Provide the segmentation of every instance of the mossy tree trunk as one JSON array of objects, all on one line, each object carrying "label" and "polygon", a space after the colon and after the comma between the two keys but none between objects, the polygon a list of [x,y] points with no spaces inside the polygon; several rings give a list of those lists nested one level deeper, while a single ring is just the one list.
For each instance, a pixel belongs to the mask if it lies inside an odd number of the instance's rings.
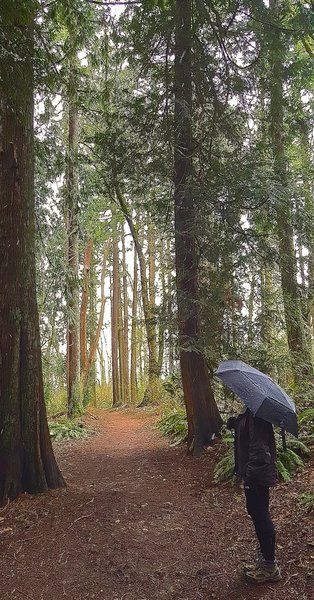
[{"label": "mossy tree trunk", "polygon": [[175,94],[174,135],[174,180],[176,275],[181,374],[188,421],[188,448],[196,455],[200,453],[205,445],[211,442],[213,434],[218,434],[222,423],[210,383],[202,348],[199,323],[198,280],[198,261],[196,249],[193,186],[193,177],[192,104],[192,66],[191,61],[192,29],[192,0],[177,0],[175,18],[175,75],[174,88]]},{"label": "mossy tree trunk", "polygon": [[80,408],[81,403],[80,392],[80,329],[79,280],[78,275],[79,257],[78,234],[79,229],[78,220],[78,194],[77,171],[76,164],[77,160],[78,138],[78,110],[72,99],[69,101],[68,114],[68,146],[66,180],[66,192],[65,215],[67,238],[67,289],[66,293],[67,301],[67,391],[68,417],[73,418]]},{"label": "mossy tree trunk", "polygon": [[44,399],[38,310],[36,295],[35,249],[34,166],[33,135],[33,68],[32,64],[34,16],[32,1],[24,5],[23,24],[18,23],[19,6],[16,1],[15,11],[5,3],[0,4],[0,18],[3,26],[9,30],[14,50],[3,57],[0,64],[0,220],[0,421],[0,505],[14,498],[21,492],[38,493],[50,489],[64,486],[64,481],[54,458],[48,427]]}]

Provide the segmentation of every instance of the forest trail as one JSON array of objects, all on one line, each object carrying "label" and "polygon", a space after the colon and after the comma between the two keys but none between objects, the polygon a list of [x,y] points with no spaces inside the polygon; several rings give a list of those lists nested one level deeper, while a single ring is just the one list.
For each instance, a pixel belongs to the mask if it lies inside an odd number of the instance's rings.
[{"label": "forest trail", "polygon": [[217,448],[210,449],[200,460],[187,457],[183,448],[171,448],[153,427],[154,417],[148,413],[96,411],[86,419],[89,425],[98,431],[86,440],[66,442],[56,446],[56,454],[67,483],[67,489],[32,497],[25,496],[10,505],[0,513],[0,600],[202,600],[214,598],[218,600],[288,599],[311,600],[314,596],[313,564],[314,535],[310,517],[299,512],[296,501],[297,492],[314,483],[310,468],[288,488],[278,487],[272,504],[278,532],[279,559],[283,569],[283,581],[277,584],[254,587],[244,582],[241,574],[243,562],[252,556],[254,546],[251,524],[245,513],[241,490],[230,486],[217,486],[212,483],[212,467]]}]

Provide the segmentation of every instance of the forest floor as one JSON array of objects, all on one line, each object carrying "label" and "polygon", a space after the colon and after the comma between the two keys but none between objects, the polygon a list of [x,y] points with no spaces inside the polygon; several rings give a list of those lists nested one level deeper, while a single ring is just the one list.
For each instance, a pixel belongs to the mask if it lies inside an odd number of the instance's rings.
[{"label": "forest floor", "polygon": [[7,506],[0,514],[0,600],[197,600],[288,599],[309,600],[314,599],[314,537],[313,516],[306,515],[298,506],[297,497],[301,492],[314,493],[313,461],[308,462],[305,471],[297,476],[291,484],[278,486],[273,493],[272,510],[278,533],[278,557],[283,573],[283,580],[277,584],[255,586],[244,581],[242,573],[243,562],[251,558],[254,551],[253,528],[245,512],[242,490],[232,485],[215,485],[212,479],[213,465],[220,450],[217,444],[199,459],[188,458],[183,447],[172,448],[153,427],[154,415],[141,412],[96,411],[86,417],[87,424],[97,432],[86,440],[71,441],[56,445],[56,454],[67,483],[67,488],[35,497],[25,496]]}]

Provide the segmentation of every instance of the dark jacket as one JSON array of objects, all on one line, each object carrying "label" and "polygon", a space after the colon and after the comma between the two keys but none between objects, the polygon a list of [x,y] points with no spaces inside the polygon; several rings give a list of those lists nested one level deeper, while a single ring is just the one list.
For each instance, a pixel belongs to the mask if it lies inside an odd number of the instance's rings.
[{"label": "dark jacket", "polygon": [[232,421],[232,428],[235,428],[235,440],[234,444],[235,458],[235,473],[247,483],[256,484],[266,486],[274,486],[278,481],[278,474],[276,464],[276,449],[273,428],[271,424],[260,418],[254,416],[248,408],[245,412]]}]

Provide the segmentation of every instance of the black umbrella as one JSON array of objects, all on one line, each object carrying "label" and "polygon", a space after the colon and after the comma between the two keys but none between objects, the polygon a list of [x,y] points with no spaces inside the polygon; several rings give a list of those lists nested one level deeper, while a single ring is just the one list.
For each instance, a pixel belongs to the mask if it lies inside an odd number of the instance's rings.
[{"label": "black umbrella", "polygon": [[283,434],[283,444],[285,449],[284,429],[297,437],[298,435],[298,429],[295,406],[293,401],[281,387],[277,384],[268,376],[240,360],[229,360],[220,363],[215,373],[233,392],[237,394],[254,415],[280,427]]}]

